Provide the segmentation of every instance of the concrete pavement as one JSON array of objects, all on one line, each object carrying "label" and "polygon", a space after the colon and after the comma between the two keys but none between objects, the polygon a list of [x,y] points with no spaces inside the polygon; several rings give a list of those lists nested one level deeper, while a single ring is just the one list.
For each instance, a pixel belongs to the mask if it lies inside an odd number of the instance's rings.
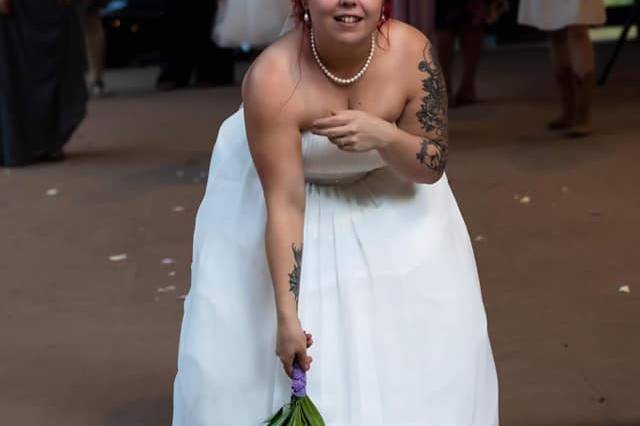
[{"label": "concrete pavement", "polygon": [[[0,171],[0,315],[0,423],[15,426],[65,425],[145,426],[170,424],[172,387],[182,306],[179,296],[188,291],[193,219],[203,191],[211,148],[220,122],[238,106],[239,88],[154,93],[154,69],[112,71],[108,77],[117,96],[91,102],[88,117],[68,147],[68,162]],[[501,50],[486,53],[480,77],[480,92],[484,103],[451,112],[452,148],[449,177],[474,240],[500,381],[502,426],[640,426],[640,258],[638,247],[640,239],[640,76],[640,46],[627,46],[606,88],[599,90],[595,113],[598,132],[586,140],[567,140],[546,131],[543,123],[557,111],[544,49]],[[109,256],[126,254],[128,259],[112,263]],[[630,294],[617,291],[628,284]],[[54,188],[58,195],[45,194]]]}]

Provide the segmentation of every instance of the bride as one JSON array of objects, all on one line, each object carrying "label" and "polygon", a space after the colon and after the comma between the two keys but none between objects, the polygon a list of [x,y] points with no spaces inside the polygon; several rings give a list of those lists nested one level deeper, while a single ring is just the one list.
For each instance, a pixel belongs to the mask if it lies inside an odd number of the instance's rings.
[{"label": "bride", "polygon": [[174,393],[174,426],[258,426],[289,400],[291,367],[296,361],[308,374],[308,391],[328,426],[498,426],[497,380],[474,257],[466,228],[444,173],[449,153],[446,88],[429,39],[416,29],[390,18],[387,0],[294,0],[293,13],[298,25],[265,50],[249,69],[242,86],[243,106],[221,125],[212,158],[210,179],[196,219],[191,289],[186,299]]}]

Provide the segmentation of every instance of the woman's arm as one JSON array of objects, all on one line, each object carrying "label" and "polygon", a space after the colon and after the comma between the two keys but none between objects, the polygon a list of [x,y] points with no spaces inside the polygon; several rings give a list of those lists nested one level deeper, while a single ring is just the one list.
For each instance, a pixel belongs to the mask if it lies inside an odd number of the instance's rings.
[{"label": "woman's arm", "polygon": [[294,114],[284,95],[291,93],[285,74],[267,58],[253,65],[243,86],[245,122],[251,154],[262,185],[267,209],[266,250],[274,289],[278,323],[278,354],[286,371],[290,374],[294,357],[302,368],[308,369],[310,361],[306,355],[306,338],[298,320],[297,312],[303,245],[303,232],[305,201],[305,186],[299,128]]},{"label": "woman's arm", "polygon": [[402,115],[397,123],[399,127],[390,133],[390,139],[385,146],[378,148],[381,157],[402,175],[411,180],[422,183],[434,183],[439,180],[444,172],[447,163],[449,142],[448,137],[447,92],[442,72],[435,58],[431,42],[425,39],[426,45],[420,58],[414,55],[413,68],[408,80],[411,84],[408,101]]}]

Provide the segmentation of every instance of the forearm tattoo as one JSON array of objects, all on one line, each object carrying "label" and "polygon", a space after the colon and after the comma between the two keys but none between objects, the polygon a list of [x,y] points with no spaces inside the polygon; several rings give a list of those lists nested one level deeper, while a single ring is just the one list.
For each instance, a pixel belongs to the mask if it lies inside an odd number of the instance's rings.
[{"label": "forearm tattoo", "polygon": [[439,174],[443,173],[447,163],[449,147],[448,142],[447,101],[447,91],[442,71],[435,59],[432,44],[429,48],[429,59],[424,60],[419,63],[419,70],[427,74],[426,78],[422,82],[425,95],[422,100],[422,105],[416,115],[427,137],[421,143],[420,151],[416,155],[417,161]]},{"label": "forearm tattoo", "polygon": [[292,245],[292,250],[294,258],[294,266],[293,270],[289,274],[289,290],[293,293],[296,303],[297,307],[299,299],[300,281],[301,272],[302,252],[303,251],[302,244],[298,249],[294,242]]}]

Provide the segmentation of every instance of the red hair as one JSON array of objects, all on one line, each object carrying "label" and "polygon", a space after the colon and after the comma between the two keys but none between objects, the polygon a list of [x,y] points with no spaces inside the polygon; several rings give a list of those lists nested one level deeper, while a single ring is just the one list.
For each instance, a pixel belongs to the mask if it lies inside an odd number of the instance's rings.
[{"label": "red hair", "polygon": [[[302,0],[292,0],[293,4],[293,14],[299,22],[303,22],[304,16],[304,8]],[[383,4],[384,14],[387,19],[391,18],[392,6],[392,0],[383,0]],[[379,27],[383,24],[380,22]]]}]

